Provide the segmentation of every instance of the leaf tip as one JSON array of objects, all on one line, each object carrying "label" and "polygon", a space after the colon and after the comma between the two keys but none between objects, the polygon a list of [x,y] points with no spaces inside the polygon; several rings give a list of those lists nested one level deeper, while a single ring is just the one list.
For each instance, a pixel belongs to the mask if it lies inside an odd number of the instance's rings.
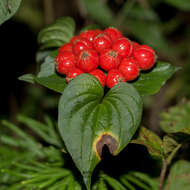
[{"label": "leaf tip", "polygon": [[106,132],[103,133],[99,136],[98,136],[94,142],[94,147],[93,145],[96,154],[99,159],[101,160],[103,147],[106,146],[107,146],[110,152],[110,153],[114,155],[116,152],[118,148],[118,142],[114,136],[113,134]]}]

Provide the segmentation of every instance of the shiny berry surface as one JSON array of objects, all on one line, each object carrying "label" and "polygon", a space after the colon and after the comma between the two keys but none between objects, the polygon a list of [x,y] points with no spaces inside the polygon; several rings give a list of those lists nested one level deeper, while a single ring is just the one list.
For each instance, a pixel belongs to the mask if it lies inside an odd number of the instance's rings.
[{"label": "shiny berry surface", "polygon": [[126,58],[132,55],[133,49],[132,43],[128,39],[123,37],[124,38],[120,38],[116,41],[115,42],[112,47],[112,49],[116,51],[122,58]]},{"label": "shiny berry surface", "polygon": [[89,41],[93,41],[94,37],[97,35],[95,31],[96,30],[88,30],[83,32],[79,35],[81,39],[82,38],[85,38],[89,40]]},{"label": "shiny berry surface", "polygon": [[109,71],[106,78],[106,86],[109,88],[111,88],[116,85],[120,82],[126,82],[126,80],[122,73],[118,70],[117,69],[113,69]]},{"label": "shiny berry surface", "polygon": [[154,66],[156,58],[154,51],[151,50],[140,46],[141,47],[139,47],[135,50],[133,54],[134,58],[138,63],[139,68],[142,70],[148,70],[152,68]]},{"label": "shiny berry surface", "polygon": [[102,33],[98,35],[94,38],[93,44],[94,48],[97,52],[100,52],[111,47],[112,46],[112,42],[109,36],[103,33]]},{"label": "shiny berry surface", "polygon": [[140,44],[138,44],[138,43],[133,41],[132,44],[134,50],[140,46]]},{"label": "shiny berry surface", "polygon": [[66,82],[68,83],[77,76],[85,72],[81,71],[79,68],[73,67],[75,68],[70,69],[66,76]]},{"label": "shiny berry surface", "polygon": [[60,63],[56,65],[56,69],[58,73],[59,72],[61,74],[67,74],[71,68],[75,67],[75,62],[71,59],[67,58],[69,59],[62,60],[62,62],[60,62]]},{"label": "shiny berry surface", "polygon": [[74,54],[70,51],[65,51],[58,53],[58,54],[56,58],[56,63],[58,64],[63,62],[64,60],[69,59],[73,61],[74,62],[76,62],[76,58]]},{"label": "shiny berry surface", "polygon": [[94,76],[98,79],[102,86],[104,88],[106,81],[106,77],[103,71],[99,69],[97,69],[92,71],[88,74],[90,74]]},{"label": "shiny berry surface", "polygon": [[72,42],[72,44],[76,42],[76,41],[80,39],[80,37],[78,36],[73,36],[70,41],[71,44]]},{"label": "shiny berry surface", "polygon": [[60,53],[66,51],[71,51],[72,53],[72,43],[67,43],[63,45],[59,48],[58,53]]},{"label": "shiny berry surface", "polygon": [[80,53],[78,58],[77,67],[84,71],[85,72],[90,72],[98,67],[99,63],[99,58],[98,54],[95,50],[91,49],[87,49],[89,50],[80,51],[82,52]]},{"label": "shiny berry surface", "polygon": [[114,42],[120,38],[122,37],[122,33],[117,29],[113,27],[110,27],[104,30],[104,32],[111,38],[112,42]]},{"label": "shiny berry surface", "polygon": [[88,39],[84,38],[80,38],[78,41],[77,39],[73,45],[73,51],[75,55],[79,55],[81,51],[92,48],[93,47],[92,44]]},{"label": "shiny berry surface", "polygon": [[119,67],[119,69],[124,76],[126,80],[126,81],[130,81],[135,79],[137,78],[139,74],[139,70],[138,66],[137,61],[132,58],[124,58],[121,63]]},{"label": "shiny berry surface", "polygon": [[117,52],[111,49],[107,49],[103,51],[100,54],[100,67],[106,71],[108,71],[112,69],[116,69],[119,66],[121,59]]}]

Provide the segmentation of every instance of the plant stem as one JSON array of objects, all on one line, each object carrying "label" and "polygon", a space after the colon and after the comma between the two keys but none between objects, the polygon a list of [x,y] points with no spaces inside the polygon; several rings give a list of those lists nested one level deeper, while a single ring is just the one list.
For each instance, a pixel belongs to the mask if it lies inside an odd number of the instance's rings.
[{"label": "plant stem", "polygon": [[163,190],[164,179],[165,179],[167,169],[168,165],[168,164],[167,160],[163,160],[163,163],[160,176],[160,190]]}]

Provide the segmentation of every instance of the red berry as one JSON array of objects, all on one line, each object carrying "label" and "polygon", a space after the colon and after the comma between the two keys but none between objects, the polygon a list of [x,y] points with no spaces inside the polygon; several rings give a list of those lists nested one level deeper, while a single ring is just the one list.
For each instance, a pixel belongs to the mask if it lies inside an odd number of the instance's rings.
[{"label": "red berry", "polygon": [[103,51],[102,51],[100,55],[100,67],[105,70],[108,71],[112,69],[116,69],[119,65],[120,63],[120,59],[121,61],[120,57],[117,52],[111,49],[107,49]]},{"label": "red berry", "polygon": [[71,51],[72,53],[72,43],[67,43],[63,45],[59,48],[58,53],[60,53],[66,51]]},{"label": "red berry", "polygon": [[96,51],[100,52],[104,50],[105,49],[107,49],[111,47],[112,43],[111,39],[110,38],[107,34],[102,33],[98,35],[94,38],[93,44]]},{"label": "red berry", "polygon": [[70,43],[76,43],[74,42],[80,39],[80,37],[78,36],[73,36],[70,41]]},{"label": "red berry", "polygon": [[77,56],[81,51],[92,48],[94,46],[92,44],[88,39],[84,38],[80,38],[80,39],[75,41],[73,45],[73,51]]},{"label": "red berry", "polygon": [[105,76],[104,72],[99,69],[97,69],[92,71],[88,74],[90,74],[94,76],[98,79],[102,86],[104,88],[106,80],[106,76]]},{"label": "red berry", "polygon": [[131,55],[133,51],[133,47],[129,39],[122,37],[124,38],[120,38],[116,41],[115,42],[112,47],[113,49],[114,50],[123,58],[131,56]]},{"label": "red berry", "polygon": [[98,35],[102,33],[103,33],[103,31],[99,29],[95,29],[97,30],[94,30],[95,34],[94,38]]},{"label": "red berry", "polygon": [[80,38],[85,38],[89,40],[89,41],[93,41],[94,37],[96,34],[97,33],[93,30],[89,30],[85,31],[80,34]]},{"label": "red berry", "polygon": [[75,62],[73,62],[73,60],[68,58],[68,59],[63,60],[59,63],[56,65],[56,68],[57,72],[61,73],[62,74],[67,74],[71,68],[75,67]]},{"label": "red berry", "polygon": [[121,63],[119,67],[120,72],[121,71],[124,76],[126,80],[126,81],[130,81],[133,80],[138,77],[139,73],[138,63],[132,58],[124,58],[121,62]]},{"label": "red berry", "polygon": [[153,52],[152,49],[146,48],[143,46],[141,49],[141,46],[139,47],[135,50],[133,54],[134,58],[138,63],[139,68],[142,70],[146,70],[150,69],[154,66],[156,58],[154,50]]},{"label": "red berry", "polygon": [[156,52],[149,46],[147,45],[141,45],[138,47],[152,51],[154,53]]},{"label": "red berry", "polygon": [[69,59],[75,63],[76,62],[76,58],[74,54],[72,52],[68,51],[62,51],[64,52],[59,52],[56,58],[56,64],[62,63],[64,60]]},{"label": "red berry", "polygon": [[80,51],[82,52],[80,53],[78,58],[77,67],[84,71],[85,72],[90,72],[98,67],[99,62],[99,58],[98,54],[95,50],[91,49],[87,49],[89,50]]},{"label": "red berry", "polygon": [[132,43],[133,47],[134,50],[140,46],[140,44],[138,44],[138,43],[133,41]]},{"label": "red berry", "polygon": [[122,37],[122,33],[117,29],[113,27],[110,27],[104,30],[104,32],[111,38],[112,42],[114,42],[118,39]]},{"label": "red berry", "polygon": [[84,72],[79,69],[75,67],[71,69],[70,69],[67,75],[66,76],[66,82],[68,83],[74,78],[79,75],[83,73]]},{"label": "red berry", "polygon": [[117,69],[113,69],[108,72],[106,80],[106,84],[108,88],[111,88],[120,82],[126,82],[126,80],[122,73],[118,70]]}]

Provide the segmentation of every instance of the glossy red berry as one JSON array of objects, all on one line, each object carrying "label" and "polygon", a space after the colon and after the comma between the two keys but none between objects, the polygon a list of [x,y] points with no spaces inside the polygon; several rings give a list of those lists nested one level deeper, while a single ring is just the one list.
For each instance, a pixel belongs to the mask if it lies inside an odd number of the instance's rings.
[{"label": "glossy red berry", "polygon": [[93,42],[94,48],[97,52],[100,52],[104,50],[105,49],[107,49],[111,47],[112,46],[112,42],[110,38],[107,34],[103,33],[100,34],[95,37]]},{"label": "glossy red berry", "polygon": [[130,81],[135,79],[137,78],[139,74],[139,70],[137,61],[132,58],[124,58],[121,62],[120,67],[119,65],[119,70],[121,71],[124,76],[126,80],[126,81]]},{"label": "glossy red berry", "polygon": [[72,79],[81,74],[85,72],[81,71],[79,68],[73,67],[75,68],[70,69],[66,76],[66,82],[69,83]]},{"label": "glossy red berry", "polygon": [[91,49],[86,49],[88,50],[81,51],[81,53],[80,53],[78,58],[77,67],[84,71],[85,72],[90,72],[98,67],[99,63],[99,58],[98,54],[95,50]]},{"label": "glossy red berry", "polygon": [[97,35],[95,31],[93,30],[88,30],[86,31],[85,31],[80,34],[80,38],[85,38],[89,40],[89,41],[93,41],[95,35],[96,36]]},{"label": "glossy red berry", "polygon": [[92,48],[94,46],[92,44],[88,39],[84,38],[80,38],[80,39],[75,41],[73,45],[73,50],[74,54],[79,55],[81,51]]},{"label": "glossy red berry", "polygon": [[75,63],[72,59],[68,58],[68,59],[63,60],[59,63],[56,65],[56,69],[58,73],[59,72],[61,74],[67,74],[71,68],[72,69],[74,66],[75,68]]},{"label": "glossy red berry", "polygon": [[106,80],[106,77],[103,71],[99,69],[97,69],[92,71],[88,74],[90,74],[94,76],[98,79],[102,86],[104,88]]},{"label": "glossy red berry", "polygon": [[56,58],[56,64],[62,63],[64,60],[69,59],[75,63],[76,62],[76,58],[74,54],[70,51],[62,51],[64,52],[59,52]]},{"label": "glossy red berry", "polygon": [[124,38],[120,38],[116,41],[115,42],[112,47],[112,49],[116,51],[122,58],[126,58],[132,55],[133,49],[132,43],[131,43],[129,39],[122,37]]},{"label": "glossy red berry", "polygon": [[126,82],[126,80],[122,73],[118,70],[117,69],[113,69],[109,71],[106,78],[106,84],[108,88],[111,88],[120,82]]},{"label": "glossy red berry", "polygon": [[117,29],[113,27],[110,27],[104,30],[104,32],[111,38],[112,42],[114,42],[118,39],[122,37],[122,33]]},{"label": "glossy red berry", "polygon": [[94,30],[95,34],[94,38],[98,35],[102,33],[103,33],[103,31],[99,29],[95,29],[97,30]]},{"label": "glossy red berry", "polygon": [[140,46],[140,44],[138,44],[138,43],[133,41],[132,44],[134,50]]},{"label": "glossy red berry", "polygon": [[149,50],[155,54],[155,52],[150,46],[146,45],[139,45],[138,47]]},{"label": "glossy red berry", "polygon": [[141,49],[141,46],[139,47],[134,51],[133,55],[134,59],[138,62],[138,65],[141,70],[146,70],[150,69],[154,66],[156,58],[155,53],[154,51],[148,48],[145,48],[144,45]]},{"label": "glossy red berry", "polygon": [[117,52],[111,49],[107,49],[103,51],[102,51],[100,55],[100,67],[106,71],[108,71],[112,69],[116,69],[119,66],[121,59]]},{"label": "glossy red berry", "polygon": [[80,39],[80,37],[78,36],[73,36],[70,41],[71,44],[72,42],[72,44],[76,42],[76,41]]},{"label": "glossy red berry", "polygon": [[60,53],[66,51],[71,51],[72,53],[72,43],[67,43],[63,45],[59,48],[58,53]]}]

